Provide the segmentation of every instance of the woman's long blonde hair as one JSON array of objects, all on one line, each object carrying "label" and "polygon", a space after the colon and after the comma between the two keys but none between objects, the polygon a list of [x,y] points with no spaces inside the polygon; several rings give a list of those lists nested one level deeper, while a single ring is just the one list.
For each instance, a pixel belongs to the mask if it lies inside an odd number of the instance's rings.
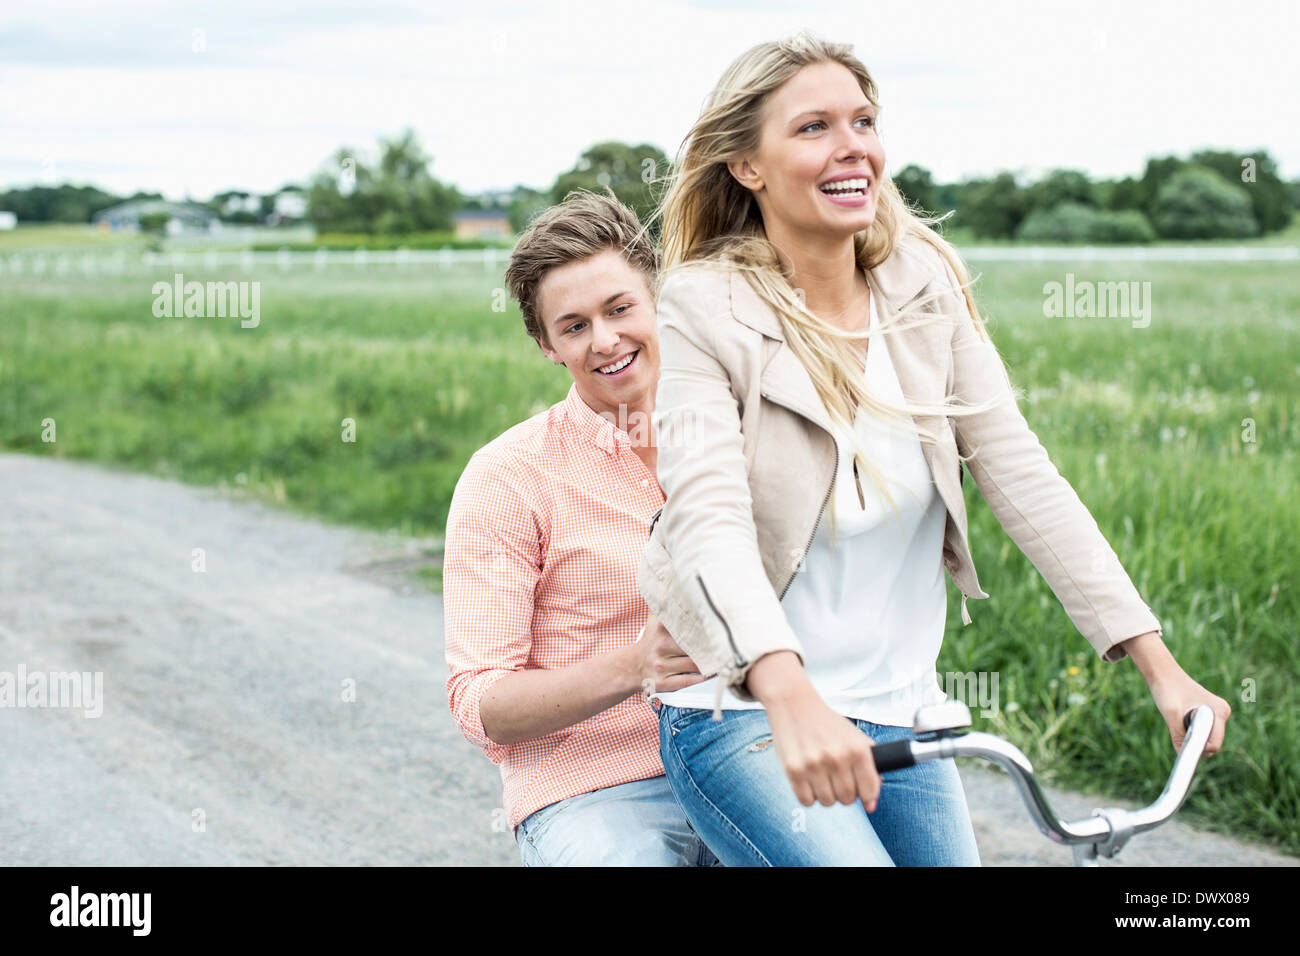
[{"label": "woman's long blonde hair", "polygon": [[[767,98],[806,65],[835,61],[849,70],[874,108],[879,109],[877,88],[867,69],[852,53],[851,45],[828,42],[803,32],[779,41],[759,44],[738,57],[722,76],[685,139],[667,179],[664,196],[646,225],[662,220],[662,282],[677,269],[700,266],[740,271],[777,316],[788,345],[802,362],[830,416],[852,437],[856,459],[898,512],[882,476],[865,454],[853,425],[859,407],[893,425],[898,415],[943,416],[976,414],[996,405],[916,404],[906,402],[900,407],[879,400],[863,387],[862,367],[844,340],[866,336],[873,343],[879,328],[867,333],[841,331],[808,310],[793,284],[793,276],[767,237],[757,201],[730,173],[727,163],[752,154],[759,146],[764,105]],[[884,262],[906,236],[915,235],[935,248],[951,267],[960,285],[967,312],[981,340],[992,343],[969,288],[971,280],[958,254],[932,227],[945,217],[930,218],[911,209],[892,180],[886,175],[881,182],[876,214],[870,227],[853,236],[857,267],[868,270]],[[920,314],[914,323],[891,325],[889,331],[899,331],[941,318],[920,308],[926,299],[942,299],[943,292],[935,292],[899,314]],[[936,445],[940,439],[931,429],[915,425],[919,439]]]}]

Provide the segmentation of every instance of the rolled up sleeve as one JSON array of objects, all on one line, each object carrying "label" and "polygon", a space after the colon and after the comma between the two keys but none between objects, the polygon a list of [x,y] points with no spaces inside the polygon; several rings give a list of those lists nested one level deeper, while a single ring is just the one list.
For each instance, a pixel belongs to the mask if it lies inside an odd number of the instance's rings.
[{"label": "rolled up sleeve", "polygon": [[444,548],[443,589],[445,614],[446,658],[450,673],[446,686],[451,714],[467,740],[482,748],[495,764],[506,756],[506,747],[490,739],[483,726],[479,705],[485,693],[496,682],[525,668],[532,645],[532,624],[535,596],[542,569],[541,529],[535,511],[527,499],[527,486],[505,461],[478,453],[472,458],[458,482],[450,505]]}]

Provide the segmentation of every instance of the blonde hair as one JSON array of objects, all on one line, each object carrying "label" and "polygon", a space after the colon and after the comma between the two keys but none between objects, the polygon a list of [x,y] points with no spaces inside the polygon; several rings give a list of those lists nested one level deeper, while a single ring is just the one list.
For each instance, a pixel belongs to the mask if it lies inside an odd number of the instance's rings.
[{"label": "blonde hair", "polygon": [[[751,155],[759,146],[766,99],[805,66],[827,62],[839,63],[851,72],[871,105],[879,111],[877,88],[865,66],[852,54],[852,45],[826,42],[805,31],[780,41],[758,44],[739,56],[723,74],[681,145],[663,197],[646,226],[662,218],[661,282],[678,269],[700,266],[739,271],[776,314],[789,347],[802,363],[832,420],[843,426],[855,448],[855,458],[898,512],[880,471],[867,459],[853,424],[860,408],[887,422],[897,415],[947,416],[979,413],[997,405],[996,399],[981,405],[908,403],[900,407],[877,399],[864,387],[862,367],[844,341],[904,330],[942,318],[922,310],[923,301],[943,298],[945,290],[932,293],[899,314],[923,313],[915,322],[863,332],[843,332],[807,309],[790,272],[766,234],[759,207],[751,192],[733,177],[727,163]],[[947,217],[929,218],[911,209],[888,175],[881,179],[877,209],[871,226],[852,237],[858,267],[867,271],[884,262],[907,236],[916,236],[936,249],[957,276],[968,316],[981,340],[992,344],[969,288],[971,280],[958,254],[932,227]],[[917,425],[916,437],[935,446],[939,440],[934,431]]]},{"label": "blonde hair", "polygon": [[505,283],[512,297],[518,301],[525,329],[534,340],[550,347],[549,335],[538,309],[538,294],[542,281],[552,269],[591,257],[611,249],[616,251],[645,278],[650,295],[657,297],[660,279],[658,250],[647,236],[635,212],[617,198],[608,186],[602,195],[582,188],[568,192],[563,201],[544,210],[532,220],[514,246],[505,274]]}]

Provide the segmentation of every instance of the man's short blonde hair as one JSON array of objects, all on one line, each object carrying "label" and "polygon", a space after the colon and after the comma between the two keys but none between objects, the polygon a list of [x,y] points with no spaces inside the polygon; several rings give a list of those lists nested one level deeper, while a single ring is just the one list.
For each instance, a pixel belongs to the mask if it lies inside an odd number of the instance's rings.
[{"label": "man's short blonde hair", "polygon": [[551,347],[548,334],[538,310],[538,291],[544,277],[551,269],[585,259],[611,249],[619,252],[628,264],[642,273],[653,297],[658,294],[659,254],[634,211],[623,203],[606,186],[604,195],[584,190],[570,191],[562,202],[543,211],[528,226],[514,247],[504,278],[510,295],[518,301],[527,333],[541,344]]}]

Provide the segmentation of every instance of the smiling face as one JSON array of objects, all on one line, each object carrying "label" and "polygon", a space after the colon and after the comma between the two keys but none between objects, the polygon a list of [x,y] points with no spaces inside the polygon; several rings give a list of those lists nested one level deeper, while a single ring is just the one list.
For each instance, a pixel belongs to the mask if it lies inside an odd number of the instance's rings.
[{"label": "smiling face", "polygon": [[846,237],[869,227],[874,219],[886,158],[875,128],[876,112],[851,72],[841,64],[832,62],[807,65],[766,99],[759,148],[754,155],[728,165],[736,179],[755,193],[769,237],[777,242]]},{"label": "smiling face", "polygon": [[[629,410],[653,405],[659,367],[655,305],[644,275],[612,248],[598,254],[551,269],[538,286],[537,309],[551,346],[538,343],[547,358],[566,365],[584,402],[598,413],[611,412],[618,421],[620,405],[625,406],[624,421]],[[600,370],[618,366],[614,374]]]}]

